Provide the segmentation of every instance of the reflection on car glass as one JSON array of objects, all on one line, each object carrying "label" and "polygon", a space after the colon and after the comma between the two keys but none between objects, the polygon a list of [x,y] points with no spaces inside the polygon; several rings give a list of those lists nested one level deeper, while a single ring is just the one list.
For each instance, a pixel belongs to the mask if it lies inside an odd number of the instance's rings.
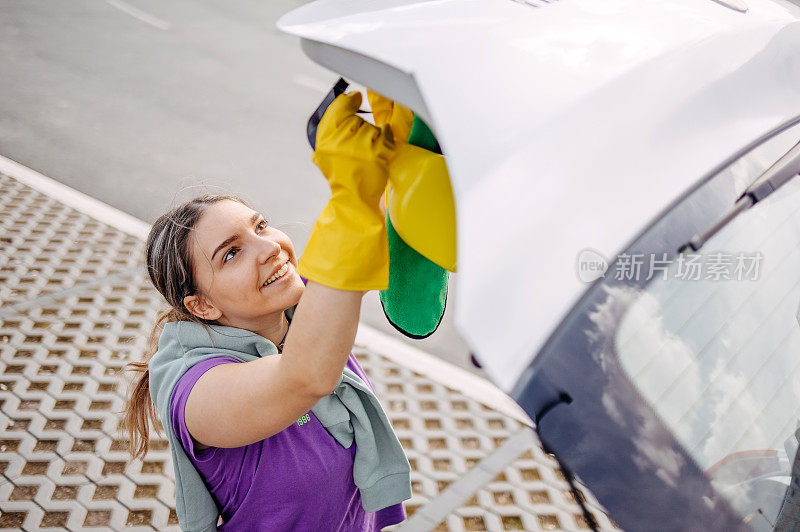
[{"label": "reflection on car glass", "polygon": [[798,326],[800,326],[800,303],[799,301],[798,306],[796,313],[796,319],[798,323]]},{"label": "reflection on car glass", "polygon": [[[789,531],[800,530],[800,456],[796,447],[790,475],[789,485],[780,506],[780,509],[774,525],[774,530],[779,531]],[[800,438],[800,430],[795,432],[795,444]]]},{"label": "reflection on car glass", "polygon": [[662,420],[715,485],[755,530],[772,530],[783,503],[797,449],[796,432],[800,418],[800,328],[797,317],[800,298],[800,180],[793,180],[761,202],[760,208],[746,211],[705,243],[702,255],[760,252],[764,259],[757,277],[744,280],[729,279],[681,281],[677,275],[668,275],[649,284],[637,297],[620,321],[613,337],[619,363]]},{"label": "reflection on car glass", "polygon": [[709,240],[741,213],[768,197],[792,178],[800,174],[800,143],[798,143],[767,170],[751,185],[747,189],[735,203],[733,208],[710,228],[704,232],[695,236],[687,243],[679,249],[680,254],[691,250],[696,252]]}]

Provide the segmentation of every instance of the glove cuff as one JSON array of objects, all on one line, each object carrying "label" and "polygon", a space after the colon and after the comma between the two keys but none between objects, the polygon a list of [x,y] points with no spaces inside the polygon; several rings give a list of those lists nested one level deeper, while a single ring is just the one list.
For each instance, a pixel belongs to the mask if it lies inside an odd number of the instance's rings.
[{"label": "glove cuff", "polygon": [[383,290],[389,287],[389,257],[387,233],[383,217],[376,205],[373,210],[362,203],[351,203],[344,207],[342,202],[331,200],[319,216],[304,251],[299,260],[297,271],[302,276],[330,287],[348,290]]}]

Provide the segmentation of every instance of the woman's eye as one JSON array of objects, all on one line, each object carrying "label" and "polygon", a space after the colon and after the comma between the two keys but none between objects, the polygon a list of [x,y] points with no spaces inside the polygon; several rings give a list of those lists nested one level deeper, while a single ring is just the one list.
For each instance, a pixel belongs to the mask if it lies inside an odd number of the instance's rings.
[{"label": "woman's eye", "polygon": [[232,258],[233,258],[238,250],[237,248],[230,248],[232,249],[228,250],[223,258],[223,263],[227,262]]},{"label": "woman's eye", "polygon": [[261,221],[257,226],[259,231],[262,231],[267,228],[268,224],[266,221]]}]

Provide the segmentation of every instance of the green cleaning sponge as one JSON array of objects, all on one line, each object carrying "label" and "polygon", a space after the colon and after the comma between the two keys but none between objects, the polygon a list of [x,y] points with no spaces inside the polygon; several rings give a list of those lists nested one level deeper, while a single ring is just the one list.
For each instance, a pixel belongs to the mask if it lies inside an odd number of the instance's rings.
[{"label": "green cleaning sponge", "polygon": [[[390,255],[389,272],[389,285],[387,289],[380,291],[380,300],[387,319],[398,331],[411,338],[421,339],[431,335],[438,327],[445,311],[449,272],[411,248],[395,231],[387,210],[386,219]],[[408,143],[441,154],[440,147],[433,133],[422,120],[415,116]]]},{"label": "green cleaning sponge", "polygon": [[388,289],[380,291],[380,298],[384,312],[389,322],[399,331],[409,337],[419,339],[429,336],[438,328],[445,310],[448,282],[448,271],[424,257],[404,242],[395,230],[387,212],[386,219],[390,255],[389,278]]},{"label": "green cleaning sponge", "polygon": [[409,144],[423,148],[438,154],[442,153],[439,145],[433,133],[424,121],[415,115],[408,141]]}]

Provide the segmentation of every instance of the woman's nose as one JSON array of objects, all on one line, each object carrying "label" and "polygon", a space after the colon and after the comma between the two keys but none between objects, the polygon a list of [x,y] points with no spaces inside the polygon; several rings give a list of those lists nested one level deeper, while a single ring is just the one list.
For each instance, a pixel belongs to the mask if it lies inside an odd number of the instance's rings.
[{"label": "woman's nose", "polygon": [[259,254],[259,261],[263,263],[267,262],[274,257],[278,256],[280,252],[281,248],[279,243],[271,239],[261,239]]}]

